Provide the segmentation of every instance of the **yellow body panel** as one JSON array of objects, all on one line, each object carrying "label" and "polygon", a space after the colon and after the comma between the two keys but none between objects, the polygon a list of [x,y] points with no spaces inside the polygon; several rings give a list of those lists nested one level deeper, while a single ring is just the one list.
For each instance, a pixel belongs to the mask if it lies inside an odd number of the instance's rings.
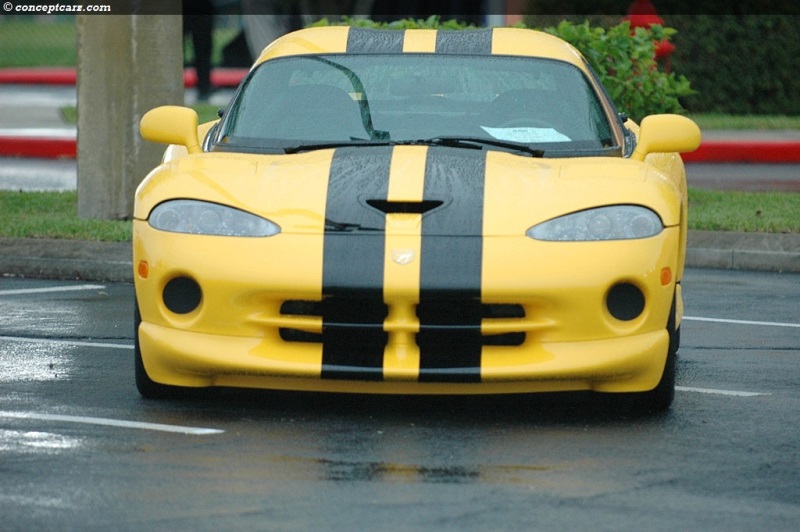
[{"label": "yellow body panel", "polygon": [[435,51],[437,31],[435,30],[419,30],[417,31],[407,32],[404,42],[403,51],[405,53],[430,53]]},{"label": "yellow body panel", "polygon": [[565,46],[565,42],[551,35],[541,32],[518,28],[497,28],[495,32],[492,44],[492,54],[499,55],[511,55],[545,57],[567,62],[587,71],[586,65],[578,51],[570,45]]},{"label": "yellow body panel", "polygon": [[285,56],[327,53],[342,53],[346,51],[347,39],[349,27],[341,26],[310,28],[302,32],[293,32],[278,39],[265,48],[255,62],[255,65],[265,61]]},{"label": "yellow body panel", "polygon": [[[419,327],[415,312],[419,299],[419,292],[422,214],[392,213],[386,215],[386,235],[384,269],[384,301],[393,303],[383,327],[390,333],[384,356],[384,378],[388,381],[416,381],[419,375],[420,352],[415,340]],[[393,157],[390,169],[387,200],[391,202],[420,202],[423,198],[426,147],[397,147],[397,157]]]}]

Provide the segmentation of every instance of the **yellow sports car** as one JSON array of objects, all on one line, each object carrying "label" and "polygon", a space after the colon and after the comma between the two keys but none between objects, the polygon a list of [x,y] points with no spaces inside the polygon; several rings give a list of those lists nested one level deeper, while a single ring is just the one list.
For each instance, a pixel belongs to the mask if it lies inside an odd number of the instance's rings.
[{"label": "yellow sports car", "polygon": [[185,388],[217,386],[333,392],[397,394],[501,394],[564,391],[624,392],[643,408],[662,411],[671,405],[682,308],[680,285],[684,267],[687,214],[685,173],[679,153],[697,148],[701,132],[691,120],[675,115],[653,115],[637,125],[620,117],[583,57],[567,43],[541,32],[512,28],[453,31],[321,27],[302,30],[278,39],[263,51],[219,121],[198,126],[197,113],[182,107],[160,107],[145,114],[140,127],[144,139],[169,145],[162,163],[147,176],[136,192],[133,247],[136,306],[136,382],[143,397],[163,397]]}]

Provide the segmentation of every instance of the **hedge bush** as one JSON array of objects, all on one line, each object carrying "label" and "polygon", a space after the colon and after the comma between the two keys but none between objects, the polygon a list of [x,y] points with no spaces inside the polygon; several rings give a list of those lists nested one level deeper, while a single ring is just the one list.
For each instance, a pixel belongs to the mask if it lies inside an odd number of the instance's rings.
[{"label": "hedge bush", "polygon": [[376,21],[366,18],[353,18],[345,16],[338,20],[331,21],[325,18],[315,22],[311,26],[345,25],[365,28],[382,29],[395,29],[399,30],[412,29],[447,29],[451,30],[470,29],[477,27],[454,19],[442,21],[439,15],[434,15],[424,19],[420,19],[406,18],[388,22]]},{"label": "hedge bush", "polygon": [[[655,41],[669,40],[676,30],[655,26],[649,30],[638,28],[632,33],[627,22],[622,23],[608,29],[586,23],[579,24],[563,21],[556,26],[541,30],[559,37],[576,47],[585,56],[619,109],[635,120],[639,120],[650,114],[683,112],[680,99],[693,93],[689,81],[683,76],[678,76],[661,71],[655,60]],[[453,30],[475,28],[470,25],[453,20],[441,21],[436,15],[425,19],[404,19],[391,22],[377,22],[367,19],[357,19],[345,18],[341,21],[333,22],[324,19],[314,25],[342,24],[370,28],[393,29],[448,29]]]},{"label": "hedge bush", "polygon": [[545,32],[555,35],[575,46],[584,56],[595,71],[619,109],[638,121],[650,114],[684,112],[680,99],[694,93],[686,77],[664,72],[656,62],[654,42],[670,39],[675,33],[674,29],[655,26],[649,29],[638,28],[632,33],[628,22],[624,22],[607,29],[597,26],[592,26],[587,22],[578,25],[568,21],[562,21],[557,26],[545,28]]},{"label": "hedge bush", "polygon": [[[677,47],[671,56],[672,71],[691,80],[693,94],[681,97],[681,104],[690,113],[721,113],[739,115],[800,115],[800,53],[800,16],[788,13],[790,9],[769,9],[755,1],[719,3],[714,4],[723,14],[711,14],[711,5],[689,0],[655,1],[666,26],[678,30],[671,41]],[[529,14],[524,18],[530,27],[555,25],[564,19],[576,24],[588,21],[590,25],[608,28],[620,23],[628,3],[619,1],[612,7],[608,1],[584,0],[537,0],[528,4]],[[551,13],[614,13],[616,8],[618,15],[555,15]],[[797,2],[790,4],[797,13]]]},{"label": "hedge bush", "polygon": [[672,60],[673,70],[690,78],[697,94],[685,99],[684,107],[691,112],[704,113],[800,115],[800,30],[800,16],[776,15],[742,16],[719,16],[697,15],[666,17],[668,24],[680,30],[673,41],[676,47]]}]

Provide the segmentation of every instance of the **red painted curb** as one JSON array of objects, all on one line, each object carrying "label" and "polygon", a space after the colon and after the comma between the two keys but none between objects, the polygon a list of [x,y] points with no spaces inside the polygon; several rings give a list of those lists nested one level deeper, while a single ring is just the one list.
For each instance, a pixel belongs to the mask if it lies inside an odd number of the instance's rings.
[{"label": "red painted curb", "polygon": [[[746,142],[742,141],[711,141],[703,143],[696,151],[681,155],[685,163],[729,163],[800,164],[800,141],[771,142],[767,141]],[[2,136],[0,140],[0,156],[9,157],[21,157],[53,159],[58,158],[75,158],[77,153],[76,140],[67,138],[36,138],[20,136]]]},{"label": "red painted curb", "polygon": [[[210,77],[212,86],[222,88],[236,88],[248,73],[249,69],[239,69],[217,68],[212,70]],[[192,87],[196,86],[197,80],[195,69],[189,68],[184,70],[184,83],[185,87]]]},{"label": "red painted curb", "polygon": [[32,84],[55,85],[74,85],[76,82],[76,72],[74,68],[60,68],[48,67],[46,68],[8,68],[0,69],[0,84]]},{"label": "red painted curb", "polygon": [[[23,84],[46,85],[75,85],[77,80],[76,70],[72,68],[48,68],[8,68],[0,69],[0,84]],[[248,73],[248,69],[217,68],[212,70],[211,77],[211,84],[216,87],[235,88]],[[184,87],[195,87],[198,80],[194,68],[186,68],[184,72]]]},{"label": "red painted curb", "polygon": [[75,159],[77,155],[77,143],[75,138],[41,138],[4,136],[0,138],[0,156],[9,157],[52,159],[64,158]]},{"label": "red painted curb", "polygon": [[696,151],[688,153],[682,155],[684,162],[716,162],[735,163],[739,162],[750,163],[800,163],[800,141],[704,141]]}]

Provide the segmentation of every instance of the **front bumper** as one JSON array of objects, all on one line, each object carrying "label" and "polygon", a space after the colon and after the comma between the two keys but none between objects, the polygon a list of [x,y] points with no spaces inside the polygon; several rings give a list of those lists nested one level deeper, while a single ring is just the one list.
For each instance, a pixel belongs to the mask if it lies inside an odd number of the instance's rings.
[{"label": "front bumper", "polygon": [[[666,326],[676,287],[679,228],[668,228],[656,237],[632,241],[568,243],[538,242],[525,237],[493,237],[483,239],[480,302],[482,307],[513,307],[522,311],[477,318],[477,331],[460,324],[452,326],[447,339],[427,345],[420,340],[422,331],[434,335],[451,324],[426,325],[419,316],[419,289],[406,269],[392,262],[388,248],[384,277],[387,286],[377,292],[384,310],[376,322],[353,320],[335,321],[323,312],[298,313],[289,301],[312,307],[322,302],[322,235],[282,235],[266,239],[226,238],[167,234],[136,221],[134,225],[134,260],[136,292],[142,319],[138,332],[142,360],[150,379],[164,384],[193,387],[226,386],[337,392],[401,394],[488,394],[591,390],[607,392],[636,392],[654,389],[664,371],[669,341]],[[164,302],[165,287],[177,277],[194,279],[202,294],[195,309],[173,313]],[[643,296],[644,306],[633,318],[617,319],[607,308],[610,288],[622,284],[634,286]],[[345,361],[345,368],[329,364],[329,338],[336,338],[339,361],[348,359],[351,346],[354,360],[362,360],[367,344],[379,338],[378,364]],[[444,290],[439,307],[459,307],[469,303]],[[424,366],[426,357],[447,359],[453,363]],[[478,348],[462,337],[479,338]],[[336,336],[328,336],[328,329],[338,329]],[[487,339],[498,337],[508,339],[499,343]],[[404,272],[393,277],[393,268]]]},{"label": "front bumper", "polygon": [[146,369],[152,380],[173,385],[191,387],[223,386],[304,391],[394,394],[500,394],[589,390],[607,392],[650,391],[658,382],[665,366],[668,338],[666,330],[622,338],[571,343],[539,343],[526,350],[526,356],[506,356],[501,347],[483,352],[488,362],[482,373],[480,382],[422,382],[394,377],[379,381],[327,379],[321,378],[322,349],[308,344],[299,344],[288,348],[274,349],[274,344],[267,339],[234,337],[187,332],[143,323],[139,330],[139,339]]}]

